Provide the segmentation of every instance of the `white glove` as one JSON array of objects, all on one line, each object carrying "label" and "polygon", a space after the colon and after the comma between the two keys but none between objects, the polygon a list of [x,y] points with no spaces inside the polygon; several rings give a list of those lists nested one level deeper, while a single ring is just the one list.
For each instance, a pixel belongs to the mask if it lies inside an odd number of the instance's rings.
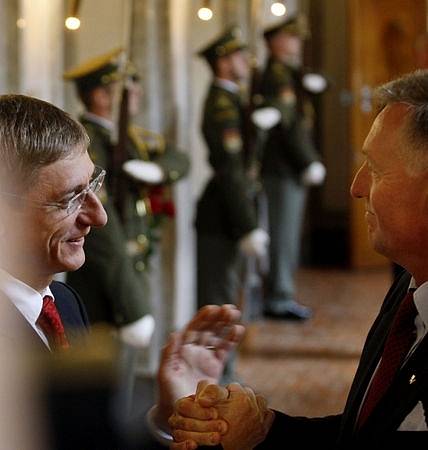
[{"label": "white glove", "polygon": [[318,94],[324,92],[327,88],[327,82],[326,78],[319,74],[315,73],[308,73],[302,76],[302,84],[305,89],[309,92],[314,94]]},{"label": "white glove", "polygon": [[145,348],[149,345],[155,326],[155,322],[153,316],[148,314],[138,320],[120,328],[119,333],[121,340],[131,346],[138,348]]},{"label": "white glove", "polygon": [[318,185],[322,184],[324,180],[326,175],[326,171],[325,167],[321,162],[315,161],[310,164],[303,172],[301,178],[303,184],[307,186]]},{"label": "white glove", "polygon": [[254,124],[259,128],[263,130],[268,130],[272,128],[280,122],[281,118],[281,114],[279,110],[273,107],[264,107],[255,110],[251,115],[251,119]]},{"label": "white glove", "polygon": [[125,161],[122,167],[124,172],[136,180],[146,183],[155,184],[162,182],[164,179],[164,174],[160,166],[153,162],[149,162],[136,159]]},{"label": "white glove", "polygon": [[267,249],[270,240],[269,236],[266,231],[260,228],[257,228],[248,233],[241,238],[238,243],[240,249],[245,255],[250,256],[255,256],[259,258],[265,257],[267,253]]}]

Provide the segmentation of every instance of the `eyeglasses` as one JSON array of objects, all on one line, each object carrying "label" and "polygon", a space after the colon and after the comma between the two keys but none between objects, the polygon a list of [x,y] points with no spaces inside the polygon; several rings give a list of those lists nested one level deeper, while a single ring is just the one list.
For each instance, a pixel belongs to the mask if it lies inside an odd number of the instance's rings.
[{"label": "eyeglasses", "polygon": [[[88,186],[73,196],[70,200],[62,202],[45,202],[29,201],[29,203],[39,207],[55,207],[64,211],[66,211],[66,215],[71,215],[80,209],[84,203],[89,192],[96,194],[100,189],[103,183],[106,173],[104,169],[96,165],[91,180]],[[19,196],[15,194],[4,192],[0,192],[1,195],[4,195],[22,199],[23,197]]]}]

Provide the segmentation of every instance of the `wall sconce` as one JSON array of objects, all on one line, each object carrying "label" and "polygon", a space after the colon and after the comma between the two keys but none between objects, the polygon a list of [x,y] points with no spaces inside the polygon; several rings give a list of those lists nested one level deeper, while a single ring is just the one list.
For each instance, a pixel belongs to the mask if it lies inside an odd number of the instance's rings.
[{"label": "wall sconce", "polygon": [[271,13],[276,16],[281,16],[285,15],[287,10],[285,5],[284,2],[285,1],[275,1],[271,6]]},{"label": "wall sconce", "polygon": [[198,11],[197,14],[199,18],[200,19],[204,21],[210,21],[213,16],[213,12],[210,6],[210,0],[204,0],[201,7]]},{"label": "wall sconce", "polygon": [[17,28],[20,29],[25,29],[27,24],[26,25],[26,20],[22,17],[21,17],[17,19],[16,24]]},{"label": "wall sconce", "polygon": [[81,23],[78,14],[80,4],[80,0],[72,0],[71,3],[70,13],[67,18],[66,17],[65,24],[66,28],[73,31],[79,29]]}]

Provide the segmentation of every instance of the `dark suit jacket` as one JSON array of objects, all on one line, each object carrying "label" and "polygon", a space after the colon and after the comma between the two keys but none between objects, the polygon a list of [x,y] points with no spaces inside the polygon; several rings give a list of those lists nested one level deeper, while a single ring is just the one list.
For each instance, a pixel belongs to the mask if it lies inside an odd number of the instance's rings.
[{"label": "dark suit jacket", "polygon": [[[256,449],[268,449],[283,448],[277,443],[294,441],[304,445],[310,443],[323,444],[328,448],[348,448],[354,446],[360,448],[365,444],[380,446],[388,441],[395,442],[399,440],[413,438],[428,440],[428,433],[399,433],[395,431],[420,400],[424,403],[427,415],[428,383],[428,340],[426,336],[412,355],[401,369],[393,384],[360,430],[354,430],[357,414],[368,384],[379,361],[388,332],[399,304],[406,294],[410,279],[409,273],[404,273],[392,286],[387,294],[378,316],[371,328],[364,346],[360,361],[343,413],[339,415],[320,418],[293,417],[277,412],[274,423],[266,439]],[[410,384],[409,380],[414,374],[417,380]]]},{"label": "dark suit jacket", "polygon": [[[53,281],[50,286],[50,288],[55,298],[55,303],[61,317],[67,337],[71,345],[80,337],[88,332],[89,327],[89,323],[85,308],[78,294],[69,286],[61,282]],[[0,299],[2,302],[2,307],[7,308],[10,314],[7,316],[15,317],[16,320],[11,320],[3,321],[0,326],[0,338],[9,340],[24,339],[31,345],[37,348],[47,349],[36,332],[9,300],[0,295]],[[16,324],[22,324],[22,327],[16,326]]]},{"label": "dark suit jacket", "polygon": [[89,322],[85,307],[80,297],[75,290],[68,285],[57,281],[51,283],[50,288],[54,296],[56,305],[63,323],[67,338],[71,344],[89,330]]}]

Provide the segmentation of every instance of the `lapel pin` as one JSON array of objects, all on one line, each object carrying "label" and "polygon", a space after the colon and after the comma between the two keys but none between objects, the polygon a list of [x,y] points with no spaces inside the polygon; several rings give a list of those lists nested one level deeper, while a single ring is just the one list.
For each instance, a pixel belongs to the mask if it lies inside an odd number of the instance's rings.
[{"label": "lapel pin", "polygon": [[412,383],[416,382],[416,377],[413,373],[413,376],[412,374],[409,380],[409,384],[414,384]]}]

